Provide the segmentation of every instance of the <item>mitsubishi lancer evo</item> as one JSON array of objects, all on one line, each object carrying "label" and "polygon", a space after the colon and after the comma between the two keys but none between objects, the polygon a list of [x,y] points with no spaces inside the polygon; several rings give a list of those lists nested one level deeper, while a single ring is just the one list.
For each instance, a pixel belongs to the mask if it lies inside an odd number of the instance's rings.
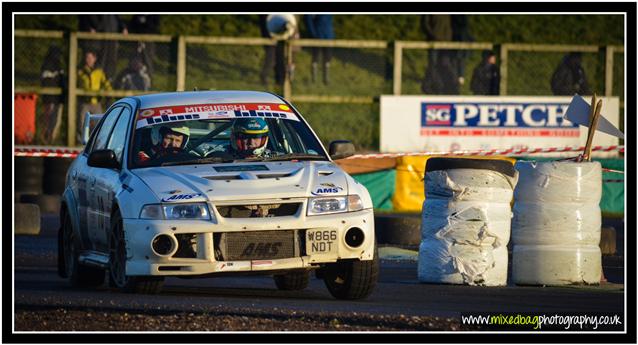
[{"label": "mitsubishi lancer evo", "polygon": [[197,91],[151,94],[123,98],[112,104],[103,115],[87,115],[84,120],[85,146],[68,170],[60,214],[61,224],[58,237],[58,273],[76,286],[90,287],[103,285],[107,276],[109,286],[125,292],[160,293],[165,277],[208,277],[219,275],[263,274],[273,276],[276,287],[282,290],[301,290],[308,286],[311,272],[324,281],[331,295],[339,299],[360,299],[368,296],[376,284],[379,268],[374,229],[373,205],[367,189],[346,173],[333,160],[353,155],[355,147],[348,141],[332,141],[327,152],[319,139],[298,111],[284,99],[274,94],[252,91]]}]

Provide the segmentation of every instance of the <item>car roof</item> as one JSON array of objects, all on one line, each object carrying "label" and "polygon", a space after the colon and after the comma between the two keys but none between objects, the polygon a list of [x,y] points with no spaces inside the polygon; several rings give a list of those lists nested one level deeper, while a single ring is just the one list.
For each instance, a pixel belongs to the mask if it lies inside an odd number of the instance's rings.
[{"label": "car roof", "polygon": [[214,104],[237,103],[268,103],[285,104],[285,102],[277,96],[270,93],[258,91],[221,90],[219,91],[203,91],[181,92],[173,92],[150,94],[142,95],[133,97],[140,101],[140,109],[154,108],[157,107],[196,104]]}]

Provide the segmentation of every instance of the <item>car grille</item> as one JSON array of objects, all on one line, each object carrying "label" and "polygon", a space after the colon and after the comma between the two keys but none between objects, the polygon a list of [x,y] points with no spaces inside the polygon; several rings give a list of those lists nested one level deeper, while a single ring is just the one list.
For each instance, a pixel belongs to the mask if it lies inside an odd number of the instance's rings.
[{"label": "car grille", "polygon": [[215,257],[217,261],[250,260],[278,259],[296,257],[302,256],[301,248],[305,249],[305,245],[303,245],[302,232],[295,230],[274,230],[270,231],[259,231],[218,233],[214,234]]},{"label": "car grille", "polygon": [[281,203],[279,204],[270,204],[248,205],[239,205],[217,206],[216,207],[220,215],[225,218],[255,218],[270,217],[291,216],[297,214],[298,211],[302,204],[300,203]]}]

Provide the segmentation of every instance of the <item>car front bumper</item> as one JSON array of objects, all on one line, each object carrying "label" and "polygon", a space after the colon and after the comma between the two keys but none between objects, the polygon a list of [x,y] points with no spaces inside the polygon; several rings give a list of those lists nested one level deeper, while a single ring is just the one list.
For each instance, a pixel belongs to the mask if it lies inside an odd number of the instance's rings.
[{"label": "car front bumper", "polygon": [[[217,218],[211,221],[195,220],[161,220],[123,219],[127,254],[126,270],[127,275],[160,276],[201,275],[222,272],[251,272],[311,268],[323,263],[330,263],[342,259],[372,260],[374,252],[374,218],[372,208],[360,211],[314,216],[291,216],[264,218]],[[303,241],[300,255],[285,258],[252,260],[217,260],[215,253],[214,233],[221,233],[264,231],[281,231],[284,230],[311,231],[323,230],[336,231],[336,240],[330,245],[330,249],[319,253],[313,253],[310,247],[312,243]],[[158,255],[152,248],[152,240],[159,235],[167,235],[174,239],[181,234],[192,234],[195,239],[194,250],[194,257],[176,257],[172,255]],[[362,244],[353,248],[346,243],[345,236],[348,229],[357,228],[362,230],[364,237]]]}]

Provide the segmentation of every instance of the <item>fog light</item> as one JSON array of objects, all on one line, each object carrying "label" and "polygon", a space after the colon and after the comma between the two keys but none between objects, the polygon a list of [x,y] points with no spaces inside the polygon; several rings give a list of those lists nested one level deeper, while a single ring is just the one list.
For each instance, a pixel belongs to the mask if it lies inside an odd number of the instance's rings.
[{"label": "fog light", "polygon": [[364,236],[365,238],[363,231],[360,229],[355,227],[348,230],[345,235],[345,241],[348,246],[355,248],[360,246],[364,241]]},{"label": "fog light", "polygon": [[155,237],[152,241],[152,248],[154,252],[158,255],[162,256],[166,256],[174,252],[177,248],[177,244],[174,239],[170,236],[165,234],[160,234]]}]

